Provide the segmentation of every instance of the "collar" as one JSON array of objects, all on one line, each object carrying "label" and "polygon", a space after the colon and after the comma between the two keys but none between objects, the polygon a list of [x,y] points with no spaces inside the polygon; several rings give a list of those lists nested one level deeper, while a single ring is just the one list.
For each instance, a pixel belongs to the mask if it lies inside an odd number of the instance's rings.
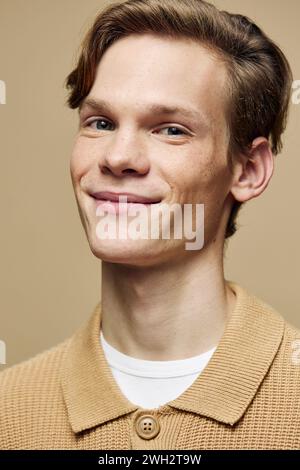
[{"label": "collar", "polygon": [[[233,425],[240,419],[253,399],[273,360],[282,340],[285,322],[283,317],[270,306],[248,292],[235,282],[226,281],[236,295],[236,303],[233,311],[227,321],[224,332],[214,353],[207,365],[192,385],[178,397],[159,408],[163,410],[173,408],[190,412],[214,419],[223,423]],[[89,320],[71,338],[63,364],[62,387],[71,427],[75,433],[91,428],[139,409],[139,406],[132,403],[122,394],[112,374],[104,354],[99,338],[101,319],[101,302],[98,302]]]}]

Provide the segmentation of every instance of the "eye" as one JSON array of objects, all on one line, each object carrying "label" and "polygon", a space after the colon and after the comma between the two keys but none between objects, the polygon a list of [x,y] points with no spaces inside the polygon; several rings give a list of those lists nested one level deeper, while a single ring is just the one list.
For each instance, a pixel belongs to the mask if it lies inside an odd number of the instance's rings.
[{"label": "eye", "polygon": [[187,135],[187,132],[183,129],[180,128],[176,126],[167,126],[161,129],[157,132],[166,131],[168,132],[163,134],[165,135],[170,136],[178,136]]},{"label": "eye", "polygon": [[89,127],[94,130],[100,130],[98,131],[105,130],[103,131],[109,130],[113,130],[113,124],[107,120],[103,118],[97,118],[99,119],[94,119],[87,122],[85,126],[85,127]]}]

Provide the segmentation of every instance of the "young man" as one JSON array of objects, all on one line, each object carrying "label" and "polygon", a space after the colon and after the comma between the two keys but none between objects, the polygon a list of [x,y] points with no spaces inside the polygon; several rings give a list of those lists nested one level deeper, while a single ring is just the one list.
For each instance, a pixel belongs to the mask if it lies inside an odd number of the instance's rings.
[{"label": "young man", "polygon": [[[214,6],[200,0],[131,0],[108,8],[97,17],[84,42],[77,66],[67,78],[70,107],[79,109],[79,129],[71,159],[71,175],[80,216],[92,252],[102,263],[101,299],[87,323],[70,339],[30,360],[4,371],[0,376],[0,448],[6,449],[295,449],[300,447],[299,406],[300,368],[292,353],[300,332],[286,322],[282,315],[238,284],[224,278],[223,263],[224,241],[235,232],[235,220],[239,207],[265,190],[272,176],[274,157],[281,149],[281,135],[285,128],[292,80],[288,62],[278,47],[248,18],[216,10]],[[200,249],[186,249],[187,237],[162,238],[165,220],[159,228],[159,237],[130,237],[128,227],[116,236],[101,236],[100,218],[105,220],[107,234],[133,209],[141,209],[140,228],[144,231],[148,221],[157,222],[160,208],[204,205],[204,239]],[[192,213],[192,225],[198,227],[200,210]],[[174,214],[169,218],[172,230],[176,224]]]}]

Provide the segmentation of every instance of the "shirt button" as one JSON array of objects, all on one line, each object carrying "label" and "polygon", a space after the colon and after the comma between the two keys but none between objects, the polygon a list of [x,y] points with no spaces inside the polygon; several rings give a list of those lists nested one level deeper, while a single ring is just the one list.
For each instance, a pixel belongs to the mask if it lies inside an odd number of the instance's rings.
[{"label": "shirt button", "polygon": [[160,430],[160,426],[158,421],[157,418],[149,414],[143,414],[139,416],[138,416],[135,422],[135,428],[137,433],[141,438],[146,439],[151,439],[155,437],[156,437]]}]

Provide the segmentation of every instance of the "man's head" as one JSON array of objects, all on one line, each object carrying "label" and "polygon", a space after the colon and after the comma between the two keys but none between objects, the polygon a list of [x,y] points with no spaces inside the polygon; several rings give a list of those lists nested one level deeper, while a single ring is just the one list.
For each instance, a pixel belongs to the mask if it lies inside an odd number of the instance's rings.
[{"label": "man's head", "polygon": [[[262,193],[271,178],[273,170],[273,157],[282,149],[281,136],[286,124],[292,77],[288,63],[281,51],[262,31],[247,18],[219,11],[213,6],[200,0],[133,0],[109,7],[97,17],[84,42],[77,66],[67,78],[67,85],[70,90],[69,107],[80,109],[80,126],[71,161],[71,173],[79,210],[92,250],[104,260],[108,246],[101,248],[94,237],[95,227],[92,212],[95,208],[89,193],[109,189],[118,192],[131,192],[145,195],[169,203],[205,203],[205,243],[230,237],[236,231],[235,218],[242,203]],[[163,242],[160,246],[152,243],[153,255],[162,256],[179,248],[177,242],[167,245]],[[190,112],[158,110],[156,104],[171,108],[183,108]],[[151,258],[151,245],[147,242],[147,249]],[[90,105],[101,100],[101,106]],[[145,251],[146,245],[142,243],[140,249]]]}]

